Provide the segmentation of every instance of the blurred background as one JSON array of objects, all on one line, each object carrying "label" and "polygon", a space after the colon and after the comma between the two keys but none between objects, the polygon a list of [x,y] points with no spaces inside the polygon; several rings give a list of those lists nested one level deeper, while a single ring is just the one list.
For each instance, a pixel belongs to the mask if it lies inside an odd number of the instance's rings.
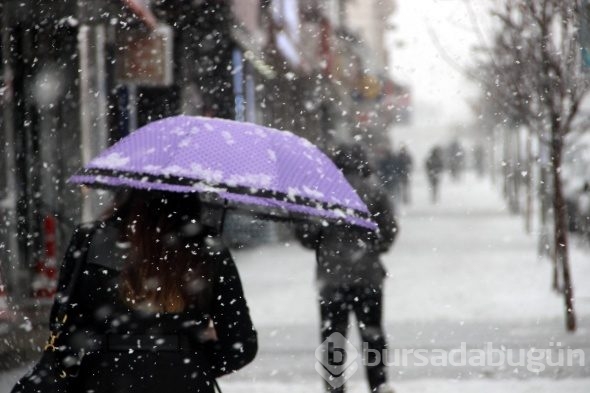
[{"label": "blurred background", "polygon": [[[587,1],[501,1],[435,0],[415,2],[396,0],[73,0],[50,1],[4,0],[0,5],[0,369],[0,391],[5,392],[39,355],[46,336],[47,314],[54,295],[59,264],[75,223],[95,219],[105,207],[107,196],[65,184],[68,177],[106,147],[149,122],[175,114],[222,117],[261,124],[302,135],[330,155],[342,144],[358,144],[365,150],[376,180],[394,203],[401,230],[397,244],[384,258],[389,274],[385,296],[385,325],[391,348],[458,348],[462,342],[475,349],[487,343],[522,349],[558,347],[583,349],[586,362],[575,367],[550,366],[537,373],[522,367],[391,367],[388,372],[397,391],[561,391],[587,392],[590,387],[590,111],[587,101],[590,34]],[[314,254],[296,244],[288,224],[263,221],[247,215],[229,214],[223,236],[233,249],[262,345],[258,359],[244,371],[221,381],[225,391],[320,391],[321,379],[314,371],[314,351],[319,343]],[[351,379],[351,391],[364,391],[361,371]]]}]

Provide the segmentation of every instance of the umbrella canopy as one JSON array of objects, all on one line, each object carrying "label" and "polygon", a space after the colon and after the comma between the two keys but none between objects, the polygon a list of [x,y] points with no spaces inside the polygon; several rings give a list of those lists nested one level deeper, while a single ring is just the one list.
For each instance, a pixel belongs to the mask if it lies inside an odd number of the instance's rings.
[{"label": "umbrella canopy", "polygon": [[253,124],[222,119],[186,116],[175,116],[153,122],[139,129],[104,151],[68,180],[72,182],[97,187],[125,187],[174,192],[197,192],[204,203],[218,203],[274,218],[297,219],[319,218],[330,221],[344,222],[374,230],[377,226],[370,218],[369,210],[332,161],[310,142],[289,132],[272,129]]}]

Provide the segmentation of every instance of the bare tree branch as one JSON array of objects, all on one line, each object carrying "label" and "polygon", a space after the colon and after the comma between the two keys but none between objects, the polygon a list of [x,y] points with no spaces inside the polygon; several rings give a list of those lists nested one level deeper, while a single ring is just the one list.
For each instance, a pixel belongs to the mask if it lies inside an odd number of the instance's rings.
[{"label": "bare tree branch", "polygon": [[583,9],[580,0],[506,0],[495,14],[501,26],[489,50],[491,56],[481,61],[486,87],[485,101],[489,103],[491,112],[498,118],[509,118],[515,130],[523,125],[536,132],[539,141],[550,148],[550,166],[552,181],[552,191],[556,258],[564,280],[564,295],[568,331],[576,328],[572,286],[569,267],[566,207],[562,189],[561,167],[566,135],[586,131],[590,125],[590,119],[581,115],[580,108],[590,89],[589,76],[582,72],[579,33]]}]

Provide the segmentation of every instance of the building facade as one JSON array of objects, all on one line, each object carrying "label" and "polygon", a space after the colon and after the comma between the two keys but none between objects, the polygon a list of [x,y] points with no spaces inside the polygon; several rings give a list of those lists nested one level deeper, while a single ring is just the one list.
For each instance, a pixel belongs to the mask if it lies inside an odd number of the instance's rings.
[{"label": "building facade", "polygon": [[[180,113],[229,118],[290,130],[309,139],[328,152],[341,142],[350,142],[357,133],[369,129],[387,130],[393,122],[384,113],[367,109],[378,107],[386,92],[381,81],[386,56],[380,30],[358,34],[359,24],[352,26],[351,12],[362,3],[380,3],[371,1],[333,0],[152,0],[68,0],[60,1],[6,0],[0,4],[1,52],[0,93],[2,138],[0,168],[0,244],[1,272],[14,303],[26,302],[34,295],[50,301],[55,282],[56,264],[64,250],[75,223],[96,218],[105,207],[101,195],[75,189],[67,184],[68,177],[100,151],[135,129],[153,120]],[[367,138],[368,147],[377,138]]]}]

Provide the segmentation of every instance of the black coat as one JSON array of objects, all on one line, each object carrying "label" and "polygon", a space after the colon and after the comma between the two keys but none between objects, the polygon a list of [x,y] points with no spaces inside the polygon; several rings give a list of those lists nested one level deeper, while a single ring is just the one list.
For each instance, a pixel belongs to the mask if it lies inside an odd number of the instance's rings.
[{"label": "black coat", "polygon": [[[121,300],[118,289],[120,272],[124,262],[116,253],[108,253],[117,249],[111,228],[101,223],[93,238],[86,260],[86,266],[74,291],[69,300],[71,307],[62,335],[57,340],[65,365],[79,363],[77,367],[77,377],[72,377],[73,392],[157,392],[170,391],[175,393],[188,392],[213,392],[213,379],[232,372],[252,361],[257,351],[257,336],[250,318],[237,269],[227,249],[205,246],[214,242],[203,242],[203,248],[207,253],[207,263],[213,263],[215,273],[210,281],[212,292],[212,303],[209,311],[200,311],[196,305],[189,305],[185,311],[178,313],[162,313],[144,312],[132,309]],[[136,337],[154,337],[162,342],[168,340],[172,347],[161,346],[157,351],[126,344],[126,338],[136,342]],[[83,238],[97,228],[81,227],[75,233],[71,248],[76,248]],[[204,339],[204,334],[210,321],[214,324],[217,336],[217,341]],[[61,287],[69,274],[67,256],[61,275]],[[75,252],[67,252],[72,259]]]},{"label": "black coat", "polygon": [[379,229],[378,233],[346,224],[331,224],[325,227],[318,225],[303,224],[297,228],[296,235],[301,242],[303,246],[316,250],[317,264],[317,278],[322,288],[359,286],[380,287],[386,272],[381,262],[380,255],[388,250],[393,244],[397,235],[398,227],[390,200],[373,182],[371,177],[364,177],[359,175],[347,174],[347,178],[369,210],[372,218],[378,225]]}]

